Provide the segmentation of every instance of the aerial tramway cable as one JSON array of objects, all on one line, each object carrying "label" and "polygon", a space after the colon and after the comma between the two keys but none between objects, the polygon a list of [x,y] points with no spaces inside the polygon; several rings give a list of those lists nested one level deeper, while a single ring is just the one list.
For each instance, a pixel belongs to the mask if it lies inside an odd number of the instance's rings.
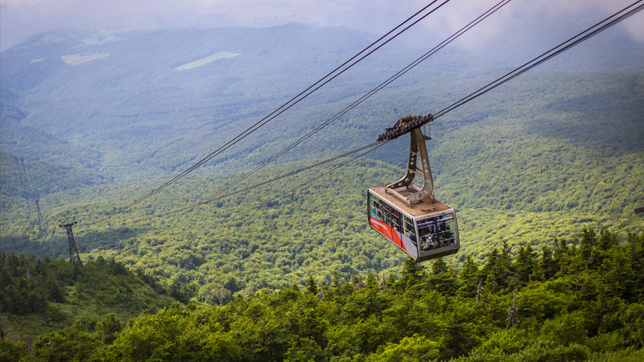
[{"label": "aerial tramway cable", "polygon": [[[374,147],[355,157],[346,162],[339,165],[323,173],[286,191],[282,194],[287,194],[294,191],[319,179],[329,174],[333,173],[333,172],[354,162],[372,152],[384,145],[385,143],[381,142]],[[276,198],[274,198],[259,204],[258,207],[261,207],[265,205]]]},{"label": "aerial tramway cable", "polygon": [[[247,188],[241,189],[222,196],[218,195],[214,197],[198,203],[150,217],[132,220],[128,222],[137,222],[165,216],[185,211],[232,196],[245,192],[297,174],[323,165],[371,148],[377,146],[379,147],[385,143],[382,142],[376,142],[331,158],[321,161],[309,166],[293,171],[272,179],[264,181]],[[349,163],[348,161],[345,165]]]},{"label": "aerial tramway cable", "polygon": [[154,190],[125,207],[115,212],[96,222],[97,223],[127,210],[169,186],[231,147],[266,124],[310,95],[382,47],[437,10],[451,0],[446,0],[423,15],[412,23],[369,51],[369,52],[356,60],[361,55],[390,35],[433,5],[439,1],[435,0],[433,1],[397,26],[328,74],[306,89],[235,137],[193,165]]},{"label": "aerial tramway cable", "polygon": [[[333,116],[303,136],[263,163],[247,173],[241,176],[230,184],[225,186],[228,188],[246,179],[275,160],[283,155],[344,115],[403,75],[459,37],[476,25],[510,2],[512,0],[503,0],[498,3],[462,28],[439,44],[428,51],[398,72]],[[221,190],[220,194],[225,192]]]},{"label": "aerial tramway cable", "polygon": [[[478,97],[533,68],[538,65],[571,48],[613,26],[644,9],[644,0],[639,0],[596,24],[549,50],[537,57],[494,81],[438,112],[434,119],[444,115]],[[177,209],[147,218],[137,219],[128,222],[135,222],[142,221],[177,213],[198,207],[231,196],[245,192],[314,168],[339,159],[379,145],[383,145],[390,140],[376,142],[303,168],[286,174],[225,195],[218,195],[215,197],[199,203]]]},{"label": "aerial tramway cable", "polygon": [[[558,45],[539,56],[476,91],[438,112],[434,118],[440,117],[516,77],[542,63],[590,38],[637,13],[644,10],[644,4],[641,4],[644,0],[638,0],[632,4]],[[221,196],[219,195],[214,198],[205,201],[148,218],[133,220],[131,221],[139,221],[148,220],[155,217],[160,217],[184,211],[259,187],[316,167],[370,148],[389,141],[383,141],[370,144],[304,168],[267,181],[262,182],[253,186]],[[95,224],[105,219],[102,219],[89,225]],[[107,217],[117,214],[115,213]]]},{"label": "aerial tramway cable", "polygon": [[434,119],[438,118],[470,101],[471,101],[516,77],[552,58],[582,42],[594,36],[644,9],[644,4],[641,4],[644,0],[638,0],[630,5],[578,34],[554,47],[548,51],[517,68],[456,102],[433,115]]}]

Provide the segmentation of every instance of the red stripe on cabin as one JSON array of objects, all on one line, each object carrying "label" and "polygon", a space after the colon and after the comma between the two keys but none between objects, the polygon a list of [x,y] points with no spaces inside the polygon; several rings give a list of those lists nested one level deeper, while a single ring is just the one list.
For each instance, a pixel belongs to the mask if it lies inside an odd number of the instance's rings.
[{"label": "red stripe on cabin", "polygon": [[393,242],[393,240],[391,230],[387,225],[378,220],[371,218],[369,218],[370,224],[388,239]]},{"label": "red stripe on cabin", "polygon": [[388,239],[400,247],[404,250],[407,251],[402,240],[401,240],[400,236],[396,230],[392,227],[378,220],[373,218],[369,218],[370,224]]},{"label": "red stripe on cabin", "polygon": [[392,235],[393,235],[393,241],[404,250],[407,251],[402,240],[401,239],[399,234],[394,229],[390,227]]}]

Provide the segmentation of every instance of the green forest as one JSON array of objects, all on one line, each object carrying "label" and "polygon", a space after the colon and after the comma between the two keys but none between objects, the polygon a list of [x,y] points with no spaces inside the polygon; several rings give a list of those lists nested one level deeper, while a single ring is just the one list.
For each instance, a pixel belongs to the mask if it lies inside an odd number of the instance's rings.
[{"label": "green forest", "polygon": [[[194,290],[193,297],[213,286],[224,287],[231,296],[236,293],[251,295],[262,288],[283,289],[295,283],[303,286],[310,274],[330,282],[337,271],[344,281],[356,274],[396,273],[405,256],[398,249],[370,229],[366,221],[366,190],[372,186],[395,180],[402,175],[402,170],[386,163],[362,158],[354,160],[343,160],[246,193],[223,199],[182,213],[158,217],[166,212],[194,204],[225,190],[240,189],[311,164],[305,161],[273,167],[234,187],[225,186],[237,177],[200,177],[189,179],[152,197],[134,208],[104,220],[107,216],[119,209],[114,205],[123,205],[153,187],[151,182],[124,185],[104,184],[53,194],[41,198],[40,204],[46,217],[48,235],[41,239],[33,201],[24,200],[6,213],[1,224],[6,233],[0,237],[7,250],[56,258],[68,258],[67,235],[56,221],[74,215],[80,222],[75,228],[76,243],[83,260],[115,259],[134,269],[139,268],[171,289],[189,287]],[[460,253],[445,260],[454,267],[460,266],[468,253],[479,263],[485,261],[493,248],[507,242],[514,252],[522,242],[538,249],[554,237],[573,239],[579,236],[584,228],[605,227],[623,238],[630,232],[641,232],[642,220],[629,209],[614,213],[577,210],[534,212],[489,207],[467,208],[452,203],[456,208],[462,245]],[[441,189],[437,187],[437,197],[447,202]],[[333,168],[349,161],[353,163],[338,169]],[[613,190],[614,197],[629,197]],[[30,222],[17,222],[23,218]],[[638,172],[644,171],[639,164]]]},{"label": "green forest", "polygon": [[84,263],[82,268],[65,260],[53,260],[48,257],[40,258],[30,255],[0,252],[0,305],[2,309],[0,324],[3,335],[10,339],[19,339],[31,342],[41,334],[70,326],[79,320],[87,324],[94,325],[105,316],[123,322],[144,312],[152,313],[169,306],[177,300],[189,302],[179,291],[166,289],[155,281],[154,277],[145,274],[140,270],[132,271],[113,259],[108,261],[102,258]]},{"label": "green forest", "polygon": [[[25,342],[1,341],[0,354],[6,361],[196,361],[208,360],[229,361],[520,361],[640,361],[644,356],[644,234],[629,234],[627,240],[620,241],[616,234],[603,230],[584,229],[579,240],[554,239],[539,251],[525,244],[512,256],[508,244],[493,249],[483,265],[478,265],[469,255],[458,272],[441,258],[424,267],[408,259],[402,264],[399,279],[390,275],[357,275],[344,283],[336,273],[330,283],[310,275],[305,286],[294,285],[280,290],[261,289],[252,296],[239,295],[222,307],[216,289],[205,296],[205,303],[173,304],[156,313],[146,312],[122,325],[112,314],[100,320],[79,320],[69,327],[41,335],[28,349]],[[19,270],[26,264],[11,254],[2,265],[2,282],[9,276],[22,280]]]},{"label": "green forest", "polygon": [[[644,204],[644,46],[609,31],[434,121],[427,147],[435,183],[435,197],[455,208],[462,249],[455,255],[417,266],[367,225],[366,192],[370,187],[396,181],[403,175],[410,143],[405,136],[359,157],[348,158],[179,213],[167,213],[269,180],[375,141],[377,135],[403,116],[436,112],[516,67],[515,60],[483,56],[449,47],[248,179],[235,181],[326,120],[426,51],[396,40],[187,177],[129,209],[122,209],[218,148],[376,39],[372,35],[339,27],[319,28],[293,24],[271,28],[167,29],[120,33],[103,42],[89,29],[63,29],[34,36],[0,54],[0,334],[0,361],[419,361],[644,361],[644,219],[632,210]],[[69,262],[68,237],[59,220],[75,218],[74,234],[83,268]],[[186,69],[180,67],[220,53],[238,54]]]}]

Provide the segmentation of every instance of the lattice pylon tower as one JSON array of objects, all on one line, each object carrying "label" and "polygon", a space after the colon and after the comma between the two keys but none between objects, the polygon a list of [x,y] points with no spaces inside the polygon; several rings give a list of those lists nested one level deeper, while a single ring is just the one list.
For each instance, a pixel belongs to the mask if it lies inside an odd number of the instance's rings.
[{"label": "lattice pylon tower", "polygon": [[70,262],[78,265],[81,267],[83,266],[75,243],[72,226],[78,223],[75,221],[61,221],[60,227],[64,227],[66,229],[69,241],[69,246]]}]

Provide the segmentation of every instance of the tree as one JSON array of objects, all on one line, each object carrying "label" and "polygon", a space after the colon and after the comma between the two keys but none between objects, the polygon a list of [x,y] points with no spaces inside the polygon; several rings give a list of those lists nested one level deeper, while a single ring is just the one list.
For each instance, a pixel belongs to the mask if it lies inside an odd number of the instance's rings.
[{"label": "tree", "polygon": [[220,285],[215,283],[211,283],[203,288],[202,297],[205,301],[209,301],[216,300],[218,301],[219,306],[223,306],[224,301],[228,299],[231,295],[230,291],[229,291]]},{"label": "tree", "polygon": [[114,313],[112,313],[103,317],[103,318],[98,324],[96,330],[101,335],[101,344],[112,344],[123,327],[120,321],[119,321]]},{"label": "tree", "polygon": [[195,311],[187,307],[181,307],[178,303],[174,303],[170,308],[161,311],[153,315],[143,314],[128,323],[128,327],[123,330],[106,352],[102,360],[107,361],[187,361],[207,359],[209,351],[206,347],[209,340],[205,330],[197,326],[192,316]]},{"label": "tree", "polygon": [[300,338],[292,342],[291,347],[287,351],[284,356],[284,362],[309,362],[322,361],[324,355],[322,350],[318,344],[314,340],[310,338]]},{"label": "tree", "polygon": [[19,362],[22,358],[26,356],[26,349],[25,351],[26,343],[25,341],[15,343],[10,341],[4,338],[0,338],[0,361],[13,362]]},{"label": "tree", "polygon": [[632,346],[636,348],[642,348],[644,345],[644,307],[642,304],[634,303],[627,307],[625,313],[621,314],[620,318],[624,326],[622,330],[622,333]]},{"label": "tree", "polygon": [[441,346],[439,342],[433,341],[424,336],[415,333],[413,336],[404,338],[398,343],[388,343],[377,350],[377,352],[368,356],[366,362],[404,362],[427,361],[436,360],[440,355],[440,348]]},{"label": "tree", "polygon": [[488,257],[487,263],[482,267],[481,275],[485,277],[486,281],[485,282],[486,288],[491,292],[498,292],[503,290],[507,287],[509,278],[511,273],[508,248],[506,243],[504,240],[504,247],[502,253],[499,253],[495,247]]},{"label": "tree", "polygon": [[536,253],[532,249],[530,245],[520,244],[519,251],[517,257],[512,265],[512,269],[514,270],[516,280],[515,284],[518,286],[525,286],[529,281],[531,276],[534,272],[537,267]]},{"label": "tree", "polygon": [[421,283],[425,274],[425,267],[417,263],[412,259],[410,258],[405,260],[403,264],[403,269],[401,273],[402,277],[394,284],[393,289],[399,291],[403,291],[408,290],[418,283]]},{"label": "tree", "polygon": [[556,343],[565,345],[567,346],[573,343],[582,344],[587,338],[588,331],[585,326],[586,322],[581,312],[577,311],[576,312],[565,314],[553,320],[546,320],[541,329],[542,338]]},{"label": "tree", "polygon": [[459,316],[456,310],[449,319],[445,331],[441,340],[441,344],[443,348],[441,352],[441,359],[446,360],[446,359],[455,358],[466,354],[479,344],[479,341],[475,334],[474,328],[474,324],[470,322],[465,322],[461,320],[464,316]]},{"label": "tree", "polygon": [[579,270],[583,268],[587,271],[592,260],[593,254],[593,250],[597,242],[597,237],[595,231],[592,229],[588,229],[584,228],[582,231],[582,236],[579,249],[576,254],[576,269]]},{"label": "tree", "polygon": [[459,289],[457,294],[462,297],[473,297],[477,294],[476,290],[480,280],[479,273],[479,269],[477,264],[475,263],[470,254],[468,254],[464,263],[458,275]]},{"label": "tree", "polygon": [[441,274],[439,273],[447,272],[449,271],[449,267],[442,257],[438,257],[440,258],[437,258],[433,261],[431,270],[431,274],[436,275]]},{"label": "tree", "polygon": [[617,239],[617,235],[607,230],[601,229],[598,244],[597,246],[601,249],[605,251],[607,251],[613,247],[618,245],[619,243]]},{"label": "tree", "polygon": [[556,237],[554,240],[555,247],[554,254],[554,263],[558,266],[558,270],[555,272],[563,276],[568,275],[571,255],[571,250],[567,245],[565,239],[558,240]]},{"label": "tree", "polygon": [[313,275],[309,275],[309,279],[307,285],[307,291],[312,294],[315,295],[317,295],[319,291],[319,289],[312,276]]},{"label": "tree", "polygon": [[97,350],[101,343],[97,335],[89,333],[86,327],[83,323],[78,322],[71,326],[57,332],[51,332],[41,336],[32,346],[31,355],[46,361],[89,361]]},{"label": "tree", "polygon": [[536,280],[540,280],[544,281],[554,277],[556,273],[558,268],[555,261],[552,257],[552,252],[550,248],[543,246],[542,249],[542,254],[538,264],[538,266],[532,276]]}]

